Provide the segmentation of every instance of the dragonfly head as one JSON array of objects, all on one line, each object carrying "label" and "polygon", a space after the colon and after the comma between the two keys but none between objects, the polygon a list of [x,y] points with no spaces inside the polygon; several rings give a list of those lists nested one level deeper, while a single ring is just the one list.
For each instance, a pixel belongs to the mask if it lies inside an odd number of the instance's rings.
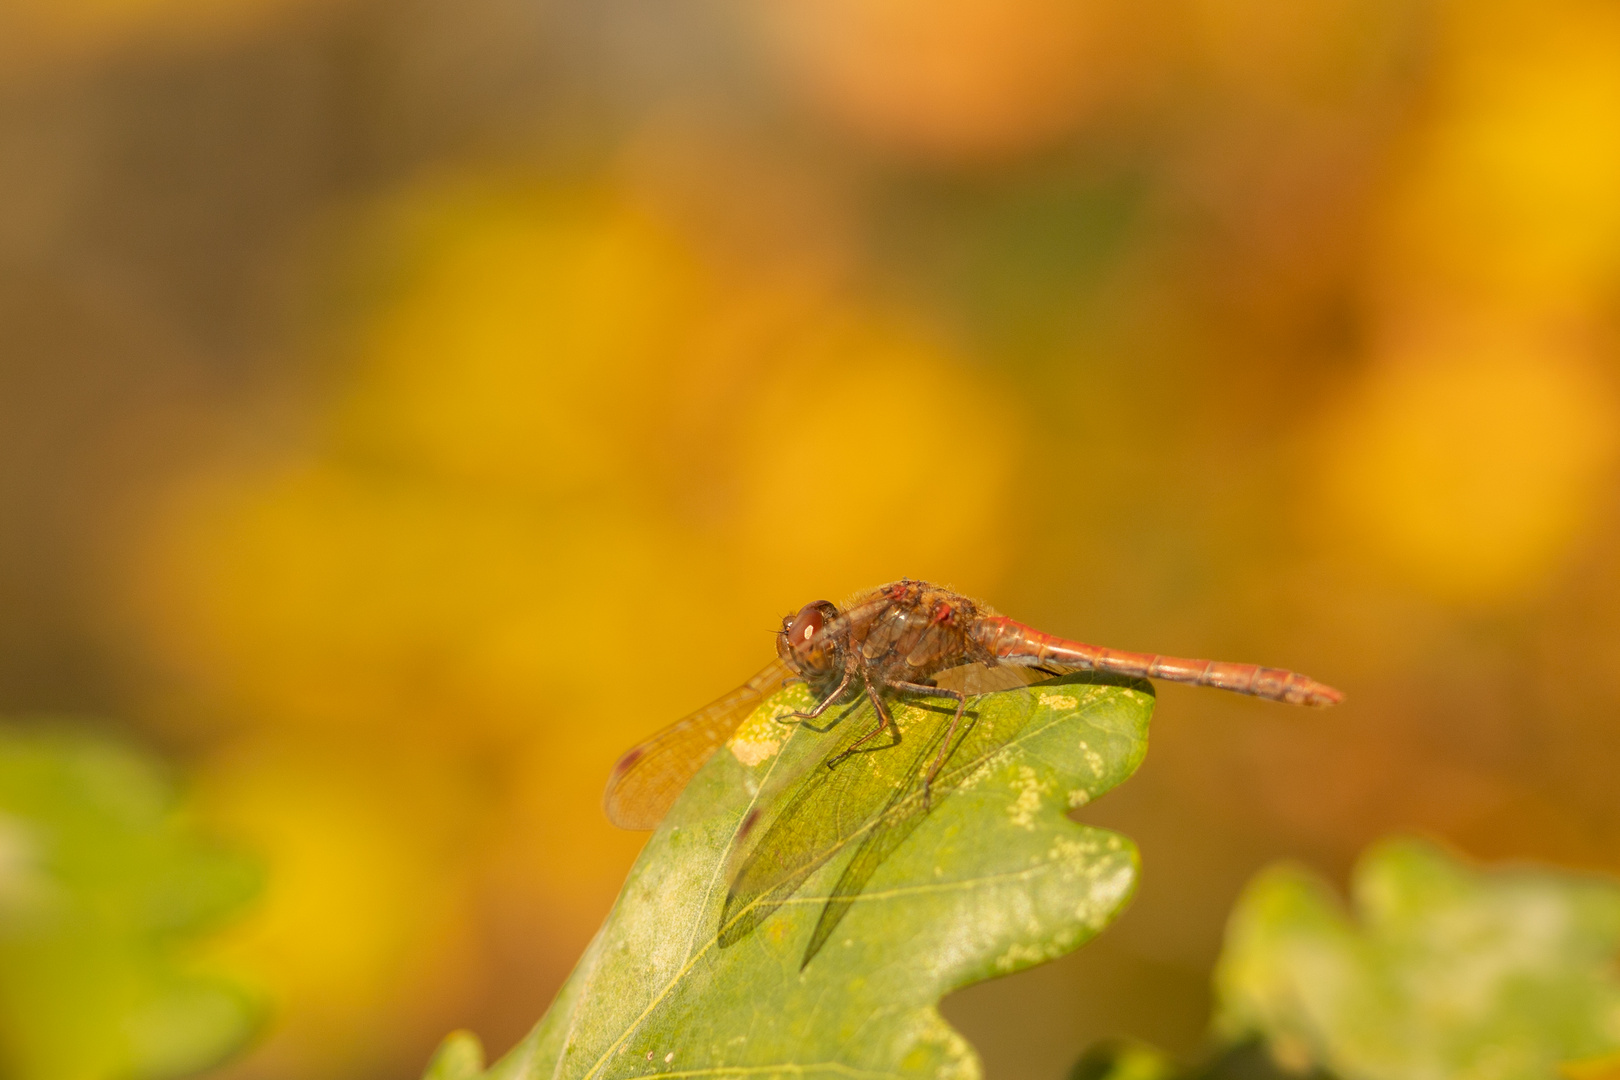
[{"label": "dragonfly head", "polygon": [[799,675],[812,682],[840,669],[841,657],[837,633],[824,633],[828,626],[839,614],[837,607],[828,601],[816,601],[802,607],[797,614],[784,617],[782,630],[778,633],[777,646],[779,657]]}]

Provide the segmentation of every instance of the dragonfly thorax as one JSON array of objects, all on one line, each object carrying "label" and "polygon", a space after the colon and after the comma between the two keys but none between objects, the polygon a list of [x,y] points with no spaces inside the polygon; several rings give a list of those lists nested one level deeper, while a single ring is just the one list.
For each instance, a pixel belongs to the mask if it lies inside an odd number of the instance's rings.
[{"label": "dragonfly thorax", "polygon": [[861,666],[868,678],[882,685],[898,683],[931,684],[934,674],[969,662],[996,663],[969,632],[982,611],[972,600],[948,589],[913,580],[903,580],[877,589],[865,603],[852,605],[847,615],[851,624],[850,647],[858,652]]},{"label": "dragonfly thorax", "polygon": [[821,697],[835,687],[866,684],[884,687],[896,683],[929,683],[938,672],[969,662],[996,663],[969,631],[982,611],[973,601],[951,591],[917,581],[903,580],[858,597],[842,610],[825,601],[817,601],[784,618],[777,644],[779,657]]}]

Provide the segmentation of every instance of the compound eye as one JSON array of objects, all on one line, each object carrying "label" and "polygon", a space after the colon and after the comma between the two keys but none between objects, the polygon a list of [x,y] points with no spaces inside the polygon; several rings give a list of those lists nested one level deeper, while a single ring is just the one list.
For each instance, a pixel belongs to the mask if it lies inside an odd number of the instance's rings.
[{"label": "compound eye", "polygon": [[837,614],[837,609],[828,601],[817,601],[803,606],[785,630],[787,644],[791,646],[803,646],[820,634],[828,619]]},{"label": "compound eye", "polygon": [[790,644],[796,646],[802,645],[808,642],[823,628],[825,620],[821,610],[815,603],[802,608],[787,629],[787,637]]}]

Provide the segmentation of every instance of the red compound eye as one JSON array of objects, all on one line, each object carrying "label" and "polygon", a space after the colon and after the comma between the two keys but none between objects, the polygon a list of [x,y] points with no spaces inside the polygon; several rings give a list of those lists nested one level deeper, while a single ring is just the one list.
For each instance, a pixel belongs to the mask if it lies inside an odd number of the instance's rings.
[{"label": "red compound eye", "polygon": [[803,677],[818,677],[842,663],[839,646],[840,630],[836,621],[840,614],[836,606],[826,601],[817,601],[802,607],[796,615],[784,619],[784,626],[777,639],[778,655],[794,672]]},{"label": "red compound eye", "polygon": [[790,645],[797,646],[806,643],[822,630],[825,623],[825,616],[821,601],[804,606],[786,629],[787,640]]}]

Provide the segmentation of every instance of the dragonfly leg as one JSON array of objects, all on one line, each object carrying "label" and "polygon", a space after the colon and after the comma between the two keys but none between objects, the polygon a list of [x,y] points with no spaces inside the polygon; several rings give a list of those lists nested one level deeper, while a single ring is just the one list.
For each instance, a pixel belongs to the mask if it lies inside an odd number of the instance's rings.
[{"label": "dragonfly leg", "polygon": [[931,799],[931,785],[941,769],[949,753],[952,741],[965,711],[966,697],[961,691],[901,681],[895,681],[888,684],[895,689],[911,693],[951,697],[957,701],[956,709],[935,757],[925,774],[923,786],[923,803],[925,810],[929,807]]},{"label": "dragonfly leg", "polygon": [[900,731],[890,715],[880,696],[869,683],[866,687],[866,692],[877,712],[879,719],[878,726],[858,739],[842,751],[828,760],[827,764],[830,769],[858,750],[862,745],[887,728],[893,735],[890,747],[899,745],[901,741]]},{"label": "dragonfly leg", "polygon": [[[837,701],[841,698],[850,683],[853,672],[853,668],[847,667],[843,677],[837,686],[810,711],[794,711],[787,714],[773,716],[772,720],[791,726],[805,721],[819,718]],[[813,730],[824,731],[829,729],[816,729],[813,725],[809,725]]]}]

